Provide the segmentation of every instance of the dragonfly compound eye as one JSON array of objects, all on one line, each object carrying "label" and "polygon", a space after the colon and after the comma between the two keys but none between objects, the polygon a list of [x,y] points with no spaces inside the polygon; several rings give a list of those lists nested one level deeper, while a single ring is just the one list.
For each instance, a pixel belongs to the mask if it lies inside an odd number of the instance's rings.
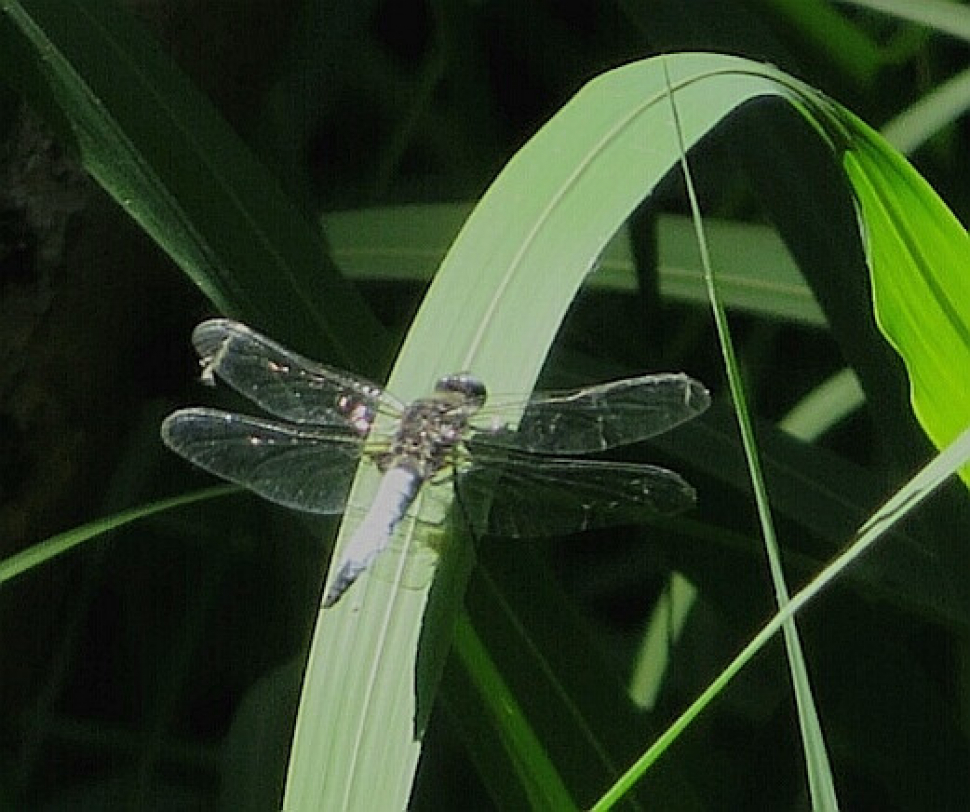
[{"label": "dragonfly compound eye", "polygon": [[478,379],[469,373],[457,373],[442,377],[436,384],[435,389],[436,393],[454,393],[463,395],[469,404],[479,407],[484,404],[487,393],[485,385]]}]

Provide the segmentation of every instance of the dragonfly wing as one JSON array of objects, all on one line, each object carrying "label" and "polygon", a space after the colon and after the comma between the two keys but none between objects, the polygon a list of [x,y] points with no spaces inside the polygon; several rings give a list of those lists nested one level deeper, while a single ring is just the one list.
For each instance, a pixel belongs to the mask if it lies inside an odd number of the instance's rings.
[{"label": "dragonfly wing", "polygon": [[192,408],[177,411],[168,416],[162,424],[161,435],[167,446],[196,465],[216,475],[241,485],[278,504],[312,513],[329,514],[342,512],[365,443],[350,428],[324,429],[294,426],[213,409]]},{"label": "dragonfly wing", "polygon": [[489,422],[474,435],[475,442],[539,454],[586,454],[641,441],[669,430],[705,411],[710,403],[709,393],[703,385],[685,374],[656,374],[620,380],[572,391],[537,394],[527,402],[517,429],[513,428],[515,414],[522,409],[522,403],[490,401],[479,415]]},{"label": "dragonfly wing", "polygon": [[202,360],[204,381],[217,376],[269,413],[297,424],[316,424],[351,427],[360,434],[366,434],[378,412],[401,413],[402,405],[375,383],[347,372],[306,359],[240,323],[225,319],[211,319],[198,324],[193,333],[193,343]]},{"label": "dragonfly wing", "polygon": [[[521,458],[509,456],[503,463],[473,468],[458,478],[458,494],[475,529],[484,534],[512,537],[532,537],[564,534],[604,527],[639,523],[651,515],[678,513],[694,506],[695,490],[676,473],[652,465],[549,458]],[[480,508],[490,501],[490,509]]]}]

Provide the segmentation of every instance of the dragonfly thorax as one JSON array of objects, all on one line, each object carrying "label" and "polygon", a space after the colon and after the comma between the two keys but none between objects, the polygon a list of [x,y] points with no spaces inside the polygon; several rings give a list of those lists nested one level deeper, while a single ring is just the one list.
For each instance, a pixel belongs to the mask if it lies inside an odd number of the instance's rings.
[{"label": "dragonfly thorax", "polygon": [[404,412],[389,449],[376,460],[382,472],[394,467],[409,467],[423,480],[429,479],[448,463],[452,451],[462,440],[471,418],[484,404],[486,388],[476,379],[464,373],[444,377],[437,382],[434,397],[416,400]]}]

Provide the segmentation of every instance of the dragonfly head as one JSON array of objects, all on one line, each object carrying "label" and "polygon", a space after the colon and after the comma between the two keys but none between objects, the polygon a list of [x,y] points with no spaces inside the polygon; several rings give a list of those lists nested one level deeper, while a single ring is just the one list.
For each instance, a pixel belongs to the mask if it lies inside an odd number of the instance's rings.
[{"label": "dragonfly head", "polygon": [[467,405],[475,410],[481,408],[486,400],[487,392],[485,385],[478,379],[469,373],[456,373],[439,378],[435,386],[435,393],[441,395],[453,394],[461,396]]}]

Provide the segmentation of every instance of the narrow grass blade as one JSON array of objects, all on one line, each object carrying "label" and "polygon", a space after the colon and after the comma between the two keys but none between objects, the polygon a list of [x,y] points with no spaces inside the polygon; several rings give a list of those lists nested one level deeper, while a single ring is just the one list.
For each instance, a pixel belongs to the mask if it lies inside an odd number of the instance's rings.
[{"label": "narrow grass blade", "polygon": [[844,4],[882,12],[893,17],[926,26],[940,32],[949,34],[965,41],[970,41],[970,12],[963,6],[950,0],[923,0],[919,3],[913,3],[908,0],[838,0]]},{"label": "narrow grass blade", "polygon": [[476,689],[485,702],[485,712],[493,717],[493,727],[500,732],[503,750],[513,763],[513,769],[520,779],[531,809],[553,809],[566,811],[578,808],[528,721],[527,715],[520,705],[517,696],[509,689],[467,616],[460,616],[455,631],[455,650],[468,674],[476,681]]},{"label": "narrow grass blade", "polygon": [[960,120],[970,108],[970,70],[964,70],[938,86],[881,128],[882,135],[896,150],[909,155],[946,127]]},{"label": "narrow grass blade", "polygon": [[790,600],[752,639],[710,686],[691,704],[593,808],[591,812],[603,812],[613,807],[616,803],[700,714],[724,689],[750,660],[760,651],[785,624],[838,578],[891,529],[907,517],[970,459],[970,430],[967,430],[922,469],[863,525],[846,551],[832,562]]},{"label": "narrow grass blade", "polygon": [[124,511],[71,529],[36,544],[0,562],[0,585],[5,583],[87,542],[96,540],[106,534],[137,521],[190,504],[240,492],[237,486],[217,486],[206,489],[161,500]]},{"label": "narrow grass blade", "polygon": [[[789,592],[776,536],[763,469],[752,420],[748,410],[744,387],[725,310],[718,291],[700,210],[684,147],[681,163],[696,229],[701,257],[718,335],[756,501],[770,573],[778,607],[782,610],[789,600]],[[784,626],[786,648],[799,718],[813,810],[839,810],[832,772],[810,683],[800,638],[794,619]],[[673,118],[679,135],[681,131],[680,115],[675,101],[671,99]]]}]

